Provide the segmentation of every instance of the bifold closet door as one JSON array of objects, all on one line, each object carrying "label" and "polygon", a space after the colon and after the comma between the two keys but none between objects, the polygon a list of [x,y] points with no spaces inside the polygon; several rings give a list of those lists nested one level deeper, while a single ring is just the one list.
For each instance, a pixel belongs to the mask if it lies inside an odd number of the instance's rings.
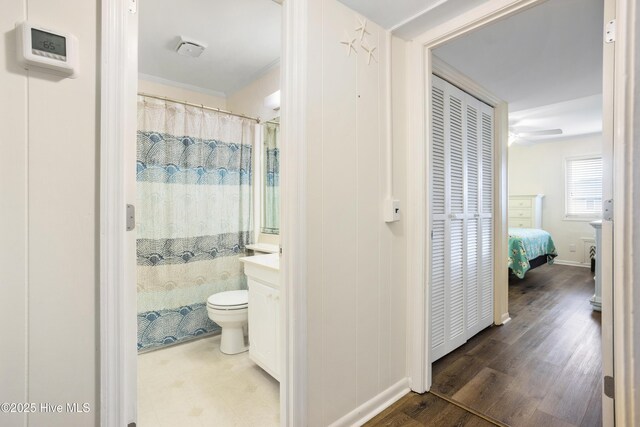
[{"label": "bifold closet door", "polygon": [[[440,78],[433,76],[431,117],[432,135],[430,178],[431,196],[431,264],[430,279],[431,361],[436,360],[464,343],[470,337],[491,324],[493,302],[492,247],[492,172],[493,109]],[[488,188],[485,183],[485,178],[489,179]],[[489,210],[483,209],[488,202]],[[485,149],[490,157],[485,158]],[[483,124],[488,119],[488,127]]]},{"label": "bifold closet door", "polygon": [[467,339],[493,323],[493,145],[493,108],[467,94],[465,101],[466,115],[466,180],[465,184],[467,204],[465,214],[467,243],[466,248],[466,321]]}]

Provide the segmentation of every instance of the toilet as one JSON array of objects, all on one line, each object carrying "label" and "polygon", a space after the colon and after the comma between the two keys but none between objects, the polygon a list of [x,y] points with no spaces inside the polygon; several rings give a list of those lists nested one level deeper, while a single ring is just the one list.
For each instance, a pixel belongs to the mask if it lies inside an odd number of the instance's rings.
[{"label": "toilet", "polygon": [[248,321],[248,290],[236,290],[217,293],[210,296],[207,300],[207,310],[209,318],[214,322],[222,328],[220,350],[224,354],[236,354],[249,350],[245,343],[244,334]]}]

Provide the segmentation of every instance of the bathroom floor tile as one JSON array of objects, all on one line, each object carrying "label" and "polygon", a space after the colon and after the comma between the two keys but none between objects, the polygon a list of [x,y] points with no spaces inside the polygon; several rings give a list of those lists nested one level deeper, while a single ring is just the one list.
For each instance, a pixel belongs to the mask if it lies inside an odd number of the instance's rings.
[{"label": "bathroom floor tile", "polygon": [[279,383],[250,360],[248,352],[235,355],[224,355],[219,351],[220,335],[201,339],[138,355],[138,427],[186,426],[247,427],[258,425],[266,427],[279,425]]}]

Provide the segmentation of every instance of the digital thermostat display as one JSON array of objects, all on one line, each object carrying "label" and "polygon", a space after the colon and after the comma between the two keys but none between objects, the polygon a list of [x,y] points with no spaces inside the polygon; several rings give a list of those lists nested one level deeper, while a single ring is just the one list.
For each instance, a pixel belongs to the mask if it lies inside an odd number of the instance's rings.
[{"label": "digital thermostat display", "polygon": [[66,41],[65,37],[49,33],[35,28],[31,28],[32,49],[61,56],[59,57],[66,57]]},{"label": "digital thermostat display", "polygon": [[18,61],[25,69],[51,73],[66,78],[77,78],[79,70],[79,43],[77,37],[71,33],[60,31],[44,26],[34,25],[27,21],[16,24],[16,37],[17,57]]}]

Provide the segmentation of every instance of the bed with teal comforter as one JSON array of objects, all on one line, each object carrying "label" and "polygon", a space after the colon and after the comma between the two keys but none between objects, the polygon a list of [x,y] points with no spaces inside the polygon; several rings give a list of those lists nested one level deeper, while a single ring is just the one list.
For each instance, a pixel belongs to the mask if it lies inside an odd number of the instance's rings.
[{"label": "bed with teal comforter", "polygon": [[535,267],[529,262],[541,257],[549,264],[552,264],[554,259],[557,255],[556,247],[550,234],[544,230],[527,228],[509,228],[508,251],[509,253],[508,266],[517,277],[522,279],[527,271]]}]

